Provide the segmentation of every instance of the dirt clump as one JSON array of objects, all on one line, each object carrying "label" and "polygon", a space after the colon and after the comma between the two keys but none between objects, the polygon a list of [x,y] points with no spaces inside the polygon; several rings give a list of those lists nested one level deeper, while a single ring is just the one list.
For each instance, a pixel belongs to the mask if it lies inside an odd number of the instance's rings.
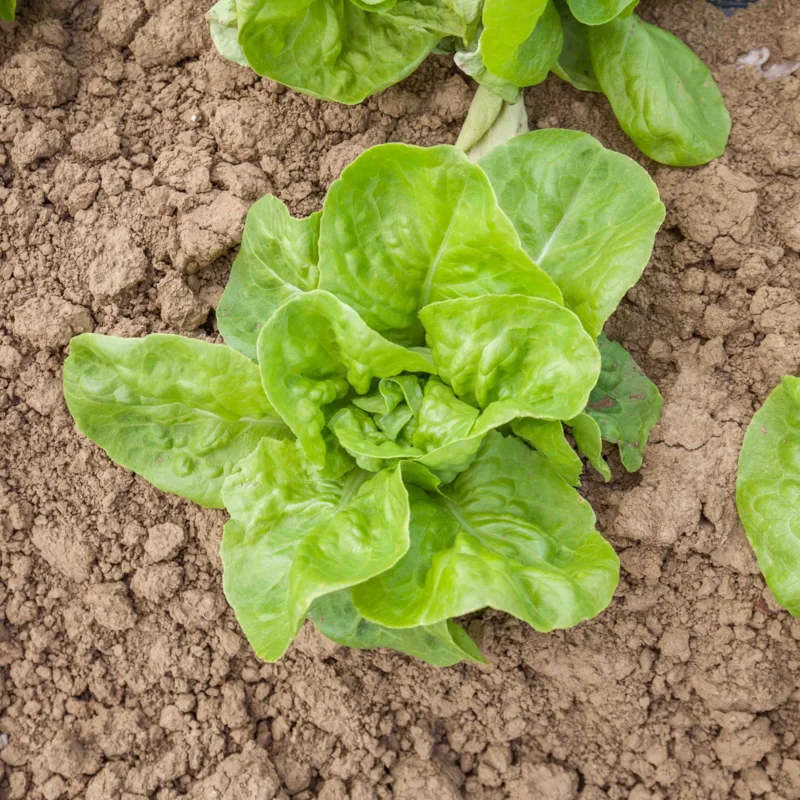
[{"label": "dirt clump", "polygon": [[0,799],[192,799],[458,800],[701,800],[800,799],[800,624],[779,608],[764,585],[735,512],[736,457],[748,419],[783,374],[800,371],[799,76],[768,80],[760,69],[735,66],[739,55],[767,45],[775,62],[794,58],[795,9],[785,0],[762,0],[728,18],[703,0],[644,1],[641,14],[687,40],[714,69],[734,118],[730,148],[718,162],[696,170],[672,170],[649,163],[622,134],[604,97],[575,91],[554,77],[526,93],[531,126],[581,128],[646,165],[659,185],[669,211],[649,268],[607,326],[659,385],[667,403],[638,475],[628,476],[609,447],[614,479],[609,485],[587,472],[583,485],[621,559],[624,574],[610,609],[571,631],[543,634],[492,610],[464,621],[490,663],[436,670],[390,651],[349,652],[306,627],[282,662],[266,665],[253,655],[222,595],[219,544],[225,514],[165,495],[111,460],[76,431],[63,400],[60,380],[70,337],[87,330],[129,337],[167,331],[219,342],[214,315],[251,203],[272,191],[299,217],[320,209],[327,187],[356,155],[375,142],[453,143],[474,89],[446,58],[432,57],[407,81],[353,108],[306,98],[216,57],[207,36],[207,4],[188,0],[105,0],[101,3],[21,3],[18,22],[0,27],[0,468]]}]

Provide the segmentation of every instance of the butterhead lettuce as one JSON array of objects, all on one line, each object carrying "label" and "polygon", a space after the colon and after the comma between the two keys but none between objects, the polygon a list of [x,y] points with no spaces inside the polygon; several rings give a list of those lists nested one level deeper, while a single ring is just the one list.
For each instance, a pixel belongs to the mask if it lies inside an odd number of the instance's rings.
[{"label": "butterhead lettuce", "polygon": [[732,125],[721,94],[708,68],[691,49],[673,35],[640,19],[634,12],[639,0],[219,0],[209,12],[212,37],[222,56],[308,95],[344,103],[356,103],[404,79],[433,51],[454,55],[455,63],[497,99],[489,104],[481,92],[475,98],[480,113],[468,115],[460,143],[480,139],[491,121],[500,120],[502,109],[519,101],[522,88],[542,83],[551,71],[579,89],[604,93],[624,130],[643,152],[658,162],[676,166],[702,165],[722,154]]},{"label": "butterhead lettuce", "polygon": [[619,445],[625,467],[639,467],[643,445],[660,409],[660,396],[620,347],[598,337],[602,324],[645,266],[664,211],[647,172],[581,133],[541,131],[514,139],[479,167],[454,147],[377,146],[357,158],[331,187],[320,213],[298,221],[272,196],[254,204],[216,319],[227,346],[162,334],[131,340],[86,333],[73,339],[64,374],[65,398],[78,427],[117,461],[163,489],[230,513],[222,538],[223,589],[256,653],[267,661],[281,658],[306,619],[334,641],[357,648],[391,647],[438,665],[483,660],[479,649],[453,618],[490,606],[516,616],[541,632],[568,627],[597,615],[610,601],[618,581],[618,558],[596,528],[594,512],[577,491],[582,465],[565,433],[607,478],[601,437]]}]

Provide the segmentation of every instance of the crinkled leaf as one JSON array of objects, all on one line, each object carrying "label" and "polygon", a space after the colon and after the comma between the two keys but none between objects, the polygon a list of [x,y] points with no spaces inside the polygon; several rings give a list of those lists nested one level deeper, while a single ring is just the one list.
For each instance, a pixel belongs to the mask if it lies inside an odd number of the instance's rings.
[{"label": "crinkled leaf", "polygon": [[380,379],[378,386],[378,391],[362,397],[353,398],[353,404],[370,413],[384,415],[392,412],[400,403],[405,402],[414,415],[418,414],[424,396],[419,377],[411,375],[403,375],[392,378]]},{"label": "crinkled leaf", "polygon": [[472,5],[453,0],[397,0],[390,9],[383,13],[399,27],[411,30],[423,30],[434,33],[440,38],[454,36],[463,39],[467,38],[470,22],[469,15],[474,12]]},{"label": "crinkled leaf", "polygon": [[521,441],[490,432],[474,464],[439,494],[409,487],[411,509],[410,548],[395,567],[353,588],[352,595],[357,609],[365,618],[388,627],[403,628],[438,622],[488,606],[511,613],[541,631],[572,626],[599,613],[610,601],[618,581],[618,560],[612,548],[594,529],[595,519],[590,506],[562,479],[545,458],[524,445]]},{"label": "crinkled leaf", "polygon": [[567,0],[571,11],[575,18],[582,23],[589,26],[601,25],[609,22],[627,11],[632,10],[631,0]]},{"label": "crinkled leaf", "polygon": [[220,332],[227,343],[252,359],[256,358],[256,345],[260,329],[279,305],[297,293],[309,291],[317,287],[318,275],[317,267],[320,212],[303,219],[292,218],[283,203],[276,197],[267,195],[255,203],[248,213],[241,246],[217,310],[217,321]]},{"label": "crinkled leaf", "polygon": [[484,663],[484,658],[475,644],[466,632],[452,620],[428,626],[420,626],[400,630],[387,628],[368,621],[360,615],[353,604],[349,590],[343,590],[320,598],[314,603],[309,616],[316,628],[326,637],[344,646],[362,649],[391,648],[425,661],[434,666],[450,666],[463,660]]},{"label": "crinkled leaf", "polygon": [[348,0],[285,0],[279,3],[274,0],[238,0],[239,42],[248,62],[256,72],[297,90],[318,98],[353,104],[398,82],[411,73],[434,48],[441,35],[418,28],[409,28],[398,24],[389,16],[360,8]]},{"label": "crinkled leaf", "polygon": [[597,383],[590,396],[586,411],[597,423],[604,439],[619,446],[621,460],[626,470],[632,472],[641,468],[643,451],[652,428],[659,422],[664,401],[658,389],[623,347],[601,335],[598,339],[598,345],[601,355],[601,373]]},{"label": "crinkled leaf", "polygon": [[674,166],[694,166],[707,163],[723,153],[728,139],[731,123],[723,98],[708,68],[690,48],[671,33],[644,22],[634,14],[591,29],[590,38],[592,61],[597,79],[609,101],[622,128],[641,150],[656,161]]},{"label": "crinkled leaf", "polygon": [[602,440],[600,428],[595,420],[585,412],[566,422],[570,426],[577,446],[590,463],[603,477],[607,483],[611,478],[610,469],[602,454]]},{"label": "crinkled leaf", "polygon": [[264,437],[288,437],[289,431],[274,412],[263,391],[256,365],[233,349],[179,336],[154,334],[139,340],[85,333],[71,340],[71,351],[64,368],[64,391],[67,405],[80,431],[106,451],[114,461],[140,474],[157,487],[211,507],[222,507],[221,487],[225,478],[237,469],[238,462],[250,453]]},{"label": "crinkled leaf", "polygon": [[596,337],[624,295],[638,280],[649,260],[656,234],[665,214],[656,186],[645,170],[626,156],[607,150],[593,137],[579,132],[563,130],[540,130],[523,135],[496,149],[479,163],[489,176],[501,206],[517,228],[526,251],[559,285],[566,303],[580,318],[589,334]]},{"label": "crinkled leaf", "polygon": [[[374,419],[364,411],[354,406],[350,406],[338,411],[328,423],[328,427],[336,436],[340,444],[352,455],[358,459],[362,468],[377,471],[385,466],[384,461],[422,456],[423,450],[397,442],[384,431],[378,428]],[[361,457],[373,460],[361,462]]]},{"label": "crinkled leaf", "polygon": [[747,430],[740,453],[736,497],[740,517],[768,585],[780,604],[797,618],[800,614],[800,379],[788,376],[773,390],[760,410],[756,412]]},{"label": "crinkled leaf", "polygon": [[560,12],[564,42],[557,64],[553,67],[553,71],[576,88],[585,91],[602,92],[601,88],[594,73],[594,68],[592,64],[589,38],[590,28],[577,20],[570,11],[564,0],[555,4]]},{"label": "crinkled leaf", "polygon": [[373,379],[392,377],[404,372],[434,372],[433,367],[425,356],[388,341],[367,326],[357,313],[327,292],[316,290],[291,297],[273,314],[262,329],[257,344],[258,360],[263,387],[271,403],[301,443],[307,457],[314,465],[321,466],[325,461],[325,446],[321,434],[325,424],[324,406],[346,397],[352,386],[359,394],[367,394]]},{"label": "crinkled leaf", "polygon": [[220,0],[211,7],[208,13],[211,37],[214,44],[222,57],[244,66],[249,66],[238,40],[238,24],[236,0]]},{"label": "crinkled leaf", "polygon": [[521,87],[535,85],[542,82],[558,60],[563,44],[563,36],[560,17],[552,1],[532,0],[486,0],[483,16],[484,30],[481,36],[483,61],[490,73]]},{"label": "crinkled leaf", "polygon": [[524,252],[510,222],[500,209],[484,172],[452,146],[421,148],[399,143],[375,146],[358,157],[331,187],[325,200],[320,237],[320,288],[331,292],[357,311],[369,327],[402,344],[421,344],[424,336],[417,312],[429,303],[454,297],[493,294],[518,294],[543,297],[560,303],[561,295],[554,283]]},{"label": "crinkled leaf", "polygon": [[298,442],[265,439],[226,482],[222,494],[232,519],[226,524],[221,548],[224,592],[257,655],[271,662],[281,657],[295,636],[315,599],[361,582],[388,569],[406,552],[408,545],[409,503],[400,470],[387,470],[373,476],[348,466],[341,456],[331,458],[325,470],[314,469],[305,458]]},{"label": "crinkled leaf", "polygon": [[531,418],[524,418],[512,422],[512,432],[535,448],[538,453],[545,457],[556,472],[568,483],[572,486],[579,486],[582,469],[582,463],[578,455],[566,439],[562,422],[554,420],[542,420]]},{"label": "crinkled leaf", "polygon": [[484,408],[497,401],[512,402],[529,415],[549,419],[570,419],[582,411],[599,374],[600,356],[594,341],[583,329],[577,317],[567,309],[548,300],[517,296],[486,296],[444,301],[426,306],[420,313],[439,376],[450,385],[457,396],[466,402]]}]

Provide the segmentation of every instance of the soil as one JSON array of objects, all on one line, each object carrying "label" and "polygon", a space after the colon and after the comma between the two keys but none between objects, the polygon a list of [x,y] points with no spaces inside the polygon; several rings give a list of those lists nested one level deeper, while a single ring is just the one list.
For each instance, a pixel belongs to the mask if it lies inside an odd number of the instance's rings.
[{"label": "soil", "polygon": [[[608,326],[659,385],[667,401],[640,474],[627,475],[612,452],[612,483],[588,475],[584,487],[623,563],[622,583],[609,610],[574,630],[544,635],[493,611],[466,621],[491,663],[436,670],[392,652],[350,652],[323,640],[307,626],[283,661],[269,666],[254,658],[222,596],[218,547],[225,515],[163,494],[113,462],[75,431],[60,394],[61,367],[70,336],[88,330],[131,336],[165,330],[215,340],[214,313],[252,200],[270,191],[301,216],[319,208],[328,185],[359,152],[376,142],[453,143],[473,90],[445,58],[432,57],[410,80],[352,109],[307,99],[217,58],[207,36],[203,0],[23,0],[17,23],[0,26],[0,603],[0,799],[256,800],[525,799],[800,798],[800,623],[778,608],[760,577],[736,516],[733,492],[737,454],[748,419],[782,374],[800,371],[800,74],[770,67],[800,58],[800,13],[791,0],[762,0],[728,18],[703,0],[644,0],[642,14],[682,37],[714,68],[734,120],[730,146],[718,162],[692,171],[658,167],[634,151],[601,96],[579,93],[554,78],[526,93],[531,126],[580,128],[642,162],[656,178],[669,211],[650,266]],[[771,50],[765,66],[736,66],[737,58],[760,46]]]}]

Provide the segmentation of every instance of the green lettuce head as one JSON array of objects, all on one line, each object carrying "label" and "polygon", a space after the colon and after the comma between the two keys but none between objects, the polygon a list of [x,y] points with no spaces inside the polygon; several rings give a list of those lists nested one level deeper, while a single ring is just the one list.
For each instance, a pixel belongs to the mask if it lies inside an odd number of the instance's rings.
[{"label": "green lettuce head", "polygon": [[618,580],[618,558],[596,529],[592,508],[576,491],[582,463],[564,435],[568,425],[580,450],[605,475],[601,436],[619,445],[625,467],[638,468],[647,435],[660,414],[661,397],[623,349],[601,336],[602,325],[644,269],[665,210],[646,171],[580,132],[542,131],[515,138],[476,166],[456,147],[376,146],[356,159],[331,187],[321,212],[299,221],[274,197],[261,198],[250,210],[241,248],[216,316],[227,346],[163,334],[132,340],[89,334],[74,338],[64,372],[66,402],[79,428],[117,461],[163,489],[230,512],[222,543],[224,591],[258,656],[280,659],[307,618],[329,639],[357,648],[392,647],[440,666],[483,657],[454,618],[489,606],[512,614],[540,631],[570,627],[597,614],[609,603]]}]

